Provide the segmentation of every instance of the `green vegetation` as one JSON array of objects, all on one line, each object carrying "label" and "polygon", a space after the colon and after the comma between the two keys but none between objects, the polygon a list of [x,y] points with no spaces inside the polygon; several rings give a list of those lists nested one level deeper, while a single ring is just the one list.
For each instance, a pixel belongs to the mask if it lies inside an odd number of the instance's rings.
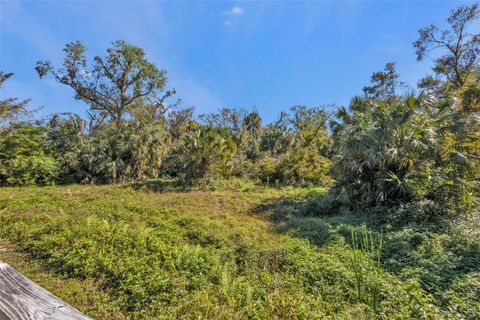
[{"label": "green vegetation", "polygon": [[474,319],[480,315],[479,283],[480,245],[478,234],[480,220],[478,215],[442,225],[413,223],[400,227],[389,220],[379,224],[378,213],[361,214],[342,214],[320,217],[308,213],[311,200],[324,197],[325,189],[267,188],[236,180],[211,183],[209,192],[184,189],[164,181],[128,186],[83,186],[24,188],[6,188],[1,190],[2,208],[0,233],[3,239],[2,247],[27,254],[17,261],[2,250],[0,257],[28,274],[29,267],[24,265],[25,258],[49,275],[46,279],[37,275],[37,281],[94,318],[107,319],[123,317],[130,318],[292,318],[304,319],[323,318],[440,319]]},{"label": "green vegetation", "polygon": [[[431,304],[432,300],[414,279],[405,281],[379,268],[371,269],[372,264],[377,265],[370,251],[352,247],[350,237],[344,238],[341,233],[329,234],[320,228],[312,231],[325,242],[319,246],[289,233],[306,231],[299,225],[313,218],[293,217],[276,224],[269,221],[286,208],[267,208],[265,204],[275,205],[280,198],[298,200],[308,194],[321,194],[321,191],[298,189],[278,190],[260,187],[250,191],[181,192],[157,193],[149,191],[147,186],[136,186],[147,190],[134,190],[129,187],[92,187],[71,186],[2,190],[1,235],[58,278],[96,284],[93,298],[86,293],[85,301],[70,301],[93,317],[110,318],[106,309],[135,318],[148,318],[155,316],[166,318],[299,318],[308,319],[321,317],[368,318],[376,316],[390,319],[433,317],[439,314]],[[359,290],[356,278],[358,272],[367,274]],[[72,295],[56,288],[56,293],[68,300]],[[294,218],[298,228],[290,229],[285,223],[292,223]],[[376,289],[375,302],[371,301]],[[281,236],[282,230],[290,234]]]},{"label": "green vegetation", "polygon": [[[88,105],[87,117],[69,113],[53,115],[49,121],[31,121],[28,102],[12,98],[0,101],[0,185],[0,257],[92,317],[100,319],[444,319],[479,319],[480,311],[480,35],[467,32],[480,13],[478,4],[456,8],[448,19],[448,29],[440,30],[434,25],[421,29],[414,47],[419,61],[435,50],[433,74],[419,81],[418,88],[406,88],[391,62],[383,70],[372,74],[371,83],[346,107],[339,107],[332,113],[325,108],[297,105],[280,114],[277,120],[264,125],[257,110],[223,108],[217,113],[194,116],[194,108],[181,108],[181,101],[170,101],[176,90],[166,90],[166,72],[147,60],[144,49],[116,40],[104,55],[88,60],[86,47],[78,41],[65,45],[63,63],[57,68],[47,61],[39,61],[36,70],[41,77],[52,76],[57,82],[72,89],[75,97]],[[0,86],[13,75],[0,72]]]},{"label": "green vegetation", "polygon": [[0,185],[23,185],[50,184],[55,181],[58,173],[58,165],[56,160],[46,146],[45,141],[45,132],[44,128],[28,124],[21,125],[12,125],[4,136],[0,140]]}]

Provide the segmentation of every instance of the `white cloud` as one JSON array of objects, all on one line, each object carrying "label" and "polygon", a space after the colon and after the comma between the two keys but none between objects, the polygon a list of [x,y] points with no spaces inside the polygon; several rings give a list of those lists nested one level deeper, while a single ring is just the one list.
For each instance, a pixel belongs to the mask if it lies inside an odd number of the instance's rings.
[{"label": "white cloud", "polygon": [[235,18],[240,16],[243,15],[244,11],[244,9],[238,6],[235,6],[229,10],[221,12],[221,15],[228,16],[228,17],[223,23],[224,27],[229,27],[231,26],[233,21]]},{"label": "white cloud", "polygon": [[236,6],[231,9],[224,12],[223,13],[223,14],[228,15],[235,16],[239,16],[243,15],[244,11],[244,9],[238,6]]},{"label": "white cloud", "polygon": [[241,7],[237,6],[236,6],[230,10],[230,13],[233,15],[241,15],[245,12],[244,11]]}]

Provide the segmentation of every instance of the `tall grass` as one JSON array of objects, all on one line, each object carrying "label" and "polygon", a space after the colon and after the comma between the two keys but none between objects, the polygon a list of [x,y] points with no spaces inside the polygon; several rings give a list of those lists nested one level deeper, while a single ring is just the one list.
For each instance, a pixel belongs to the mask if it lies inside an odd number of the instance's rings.
[{"label": "tall grass", "polygon": [[381,301],[381,253],[383,241],[381,235],[377,242],[370,233],[366,232],[360,238],[356,230],[352,229],[351,233],[352,245],[353,249],[349,256],[349,266],[354,275],[356,293],[358,300],[371,306],[375,313],[378,313]]}]

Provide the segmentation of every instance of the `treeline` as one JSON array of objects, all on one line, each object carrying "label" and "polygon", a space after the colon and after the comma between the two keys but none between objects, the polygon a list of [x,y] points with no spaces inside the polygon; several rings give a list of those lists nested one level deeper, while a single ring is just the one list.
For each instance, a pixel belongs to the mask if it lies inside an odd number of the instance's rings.
[{"label": "treeline", "polygon": [[[264,125],[258,111],[224,108],[217,113],[194,116],[194,108],[182,108],[180,100],[174,100],[175,90],[167,90],[166,72],[147,60],[143,49],[121,41],[114,42],[104,55],[88,60],[85,46],[79,42],[66,44],[63,62],[58,67],[47,61],[39,61],[35,69],[40,77],[51,77],[61,84],[71,88],[76,99],[85,102],[88,108],[86,117],[70,113],[55,114],[48,121],[38,122],[28,121],[28,102],[13,98],[0,101],[0,184],[5,185],[22,185],[64,183],[119,183],[127,181],[171,177],[190,183],[198,179],[238,176],[278,185],[332,185],[327,208],[372,206],[422,202],[426,206],[437,203],[452,207],[470,208],[479,197],[480,113],[480,34],[469,33],[468,28],[479,16],[478,4],[456,8],[448,19],[449,28],[443,31],[432,25],[421,29],[414,47],[418,60],[424,60],[433,51],[433,74],[420,80],[417,88],[407,88],[399,79],[394,63],[387,64],[384,70],[373,74],[370,85],[363,89],[363,95],[353,98],[348,107],[341,107],[331,114],[324,108],[297,105],[279,115],[277,120]],[[13,74],[0,73],[0,84],[4,83]]]},{"label": "treeline", "polygon": [[[19,185],[57,183],[119,183],[133,180],[152,179],[160,177],[175,177],[189,183],[199,179],[236,176],[262,180],[267,183],[296,184],[325,184],[329,168],[328,154],[330,139],[327,130],[328,114],[321,108],[309,108],[305,106],[294,106],[287,112],[282,112],[277,121],[264,126],[257,111],[224,108],[218,113],[194,116],[194,108],[180,108],[180,101],[172,101],[176,90],[165,90],[167,73],[148,61],[143,50],[123,41],[115,41],[105,57],[94,57],[92,64],[88,64],[85,55],[86,48],[79,42],[67,44],[64,50],[65,56],[62,65],[56,68],[48,61],[39,61],[36,70],[41,77],[51,76],[60,83],[73,89],[76,99],[86,102],[89,107],[86,118],[70,113],[56,114],[48,121],[37,124],[19,121],[26,111],[26,101],[15,104],[14,98],[3,102],[10,115],[3,129],[3,149],[12,152],[3,156],[4,169],[0,178],[3,185]],[[2,74],[2,82],[9,78],[12,74]]]}]

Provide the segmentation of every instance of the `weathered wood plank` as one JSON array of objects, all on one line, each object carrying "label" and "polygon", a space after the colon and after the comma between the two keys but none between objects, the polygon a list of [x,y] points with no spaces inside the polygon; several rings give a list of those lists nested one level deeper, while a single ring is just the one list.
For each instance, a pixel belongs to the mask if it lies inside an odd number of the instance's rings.
[{"label": "weathered wood plank", "polygon": [[57,320],[85,320],[90,319],[60,299],[23,276],[7,264],[0,261],[0,320],[22,320],[26,319],[31,320],[53,319]]}]

